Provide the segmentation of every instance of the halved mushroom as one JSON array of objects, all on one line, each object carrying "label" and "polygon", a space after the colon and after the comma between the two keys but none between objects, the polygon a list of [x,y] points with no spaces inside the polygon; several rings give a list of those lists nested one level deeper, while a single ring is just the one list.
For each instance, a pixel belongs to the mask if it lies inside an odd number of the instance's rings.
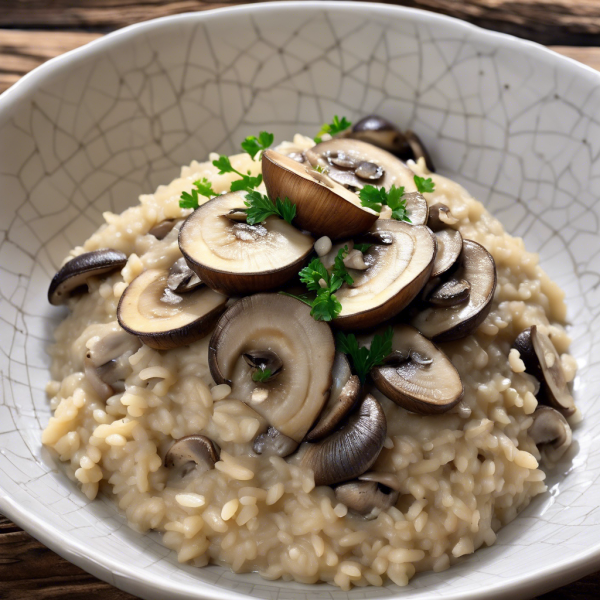
[{"label": "halved mushroom", "polygon": [[546,406],[539,406],[535,411],[533,415],[533,422],[528,431],[528,433],[540,450],[542,456],[552,463],[557,462],[564,454],[570,446],[572,441],[572,431],[565,417],[558,411],[553,408]]},{"label": "halved mushroom", "polygon": [[363,516],[367,520],[376,518],[381,512],[395,505],[398,499],[399,493],[382,484],[370,481],[359,481],[353,481],[337,486],[334,491],[336,499],[347,506],[350,510]]},{"label": "halved mushroom", "polygon": [[538,394],[538,400],[557,409],[565,416],[571,416],[575,411],[575,405],[574,400],[568,388],[560,357],[548,335],[541,332],[535,324],[525,330],[516,338],[514,346],[519,352],[528,373],[534,376],[541,383]]},{"label": "halved mushroom", "polygon": [[272,216],[259,225],[231,221],[226,215],[233,209],[244,208],[244,193],[234,192],[213,198],[201,206],[188,217],[180,229],[179,246],[190,268],[212,289],[230,295],[238,295],[273,289],[282,285],[296,275],[312,250],[314,240],[279,217]]},{"label": "halved mushroom", "polygon": [[378,218],[378,213],[368,208],[362,207],[358,196],[330,178],[327,174],[312,168],[310,164],[301,164],[286,156],[272,150],[266,150],[262,157],[262,171],[265,185],[270,198],[289,198],[296,207],[295,223],[301,228],[311,232],[317,237],[327,236],[333,239],[352,236],[367,231]]},{"label": "halved mushroom", "polygon": [[330,434],[355,405],[358,399],[361,387],[360,381],[356,375],[352,375],[349,362],[345,354],[337,351],[332,370],[333,382],[328,400],[315,425],[306,436],[306,440],[312,442],[319,440]]},{"label": "halved mushroom", "polygon": [[396,128],[397,127],[381,116],[375,115],[369,115],[360,120],[352,126],[351,130],[343,133],[340,137],[345,137],[360,140],[369,143],[385,150],[401,158],[405,159],[411,157],[412,151],[403,133]]},{"label": "halved mushroom", "polygon": [[127,261],[127,256],[122,252],[111,249],[102,249],[81,254],[65,263],[53,277],[48,290],[48,299],[51,305],[65,304],[69,296],[79,288],[86,285],[89,278],[103,275],[124,267]]},{"label": "halved mushroom", "polygon": [[283,434],[274,427],[269,427],[267,432],[261,434],[256,437],[253,444],[253,449],[255,453],[260,455],[285,457],[293,453],[298,447],[298,442]]},{"label": "halved mushroom", "polygon": [[428,171],[435,172],[435,168],[433,162],[429,153],[419,137],[412,130],[407,130],[405,133],[405,137],[407,142],[410,147],[413,159],[416,161],[420,158],[424,158]]},{"label": "halved mushroom", "polygon": [[[322,142],[307,150],[305,154],[308,161],[312,167],[326,169],[330,178],[336,182],[354,191],[362,189],[365,185],[373,185],[389,189],[392,185],[404,187],[406,192],[413,192],[417,190],[414,181],[414,173],[400,160],[388,152],[371,144],[353,139],[334,138],[331,140]],[[365,168],[365,162],[378,168],[375,172],[373,167]],[[380,174],[376,179],[374,174]]]},{"label": "halved mushroom", "polygon": [[377,400],[371,395],[367,395],[360,403],[357,410],[350,415],[342,428],[317,443],[305,443],[300,446],[300,466],[314,470],[315,485],[331,485],[354,479],[369,469],[377,459],[383,447],[387,431],[387,424],[385,414]]},{"label": "halved mushroom", "polygon": [[395,325],[392,343],[393,351],[384,364],[371,369],[371,376],[377,388],[386,396],[397,404],[410,411],[420,414],[437,414],[446,412],[458,403],[463,395],[463,387],[459,374],[444,352],[423,336],[415,328],[405,325]]},{"label": "halved mushroom", "polygon": [[186,293],[191,291],[203,284],[203,283],[199,276],[189,268],[185,260],[185,258],[181,257],[170,267],[167,281],[167,285],[170,290],[177,294]]},{"label": "halved mushroom", "polygon": [[484,247],[472,240],[463,240],[463,247],[458,268],[452,276],[458,280],[466,280],[470,285],[470,293],[468,301],[451,307],[429,307],[422,310],[412,319],[411,324],[419,330],[426,337],[437,342],[445,342],[460,339],[474,332],[484,320],[489,313],[496,286],[497,277],[494,259]]},{"label": "halved mushroom", "polygon": [[427,297],[428,302],[433,306],[442,307],[446,307],[455,306],[468,300],[470,293],[470,286],[469,282],[463,279],[452,278],[440,284],[431,291]]},{"label": "halved mushroom", "polygon": [[429,216],[427,224],[434,232],[449,228],[450,226],[454,225],[458,222],[457,218],[453,216],[449,208],[443,204],[437,203],[429,207]]},{"label": "halved mushroom", "polygon": [[117,317],[121,327],[138,338],[147,345],[156,349],[169,349],[189,344],[201,338],[210,331],[225,308],[227,297],[205,286],[200,287],[183,295],[176,294],[168,286],[169,271],[160,269],[150,269],[141,273],[127,288],[120,299],[117,310]]},{"label": "halved mushroom", "polygon": [[462,237],[459,231],[450,229],[443,229],[435,232],[437,243],[437,249],[433,271],[431,277],[438,277],[449,270],[455,264],[459,257],[462,250]]},{"label": "halved mushroom", "polygon": [[435,238],[426,226],[414,226],[404,222],[392,220],[380,220],[371,228],[373,233],[381,232],[391,236],[392,244],[373,244],[364,255],[364,260],[368,267],[365,271],[356,271],[351,274],[355,282],[350,286],[345,285],[335,294],[343,307],[339,315],[332,324],[342,329],[363,329],[372,327],[396,315],[413,300],[430,277],[435,255]]},{"label": "halved mushroom", "polygon": [[218,446],[207,437],[203,435],[189,435],[179,439],[174,442],[166,453],[164,463],[165,467],[172,470],[175,475],[182,478],[189,474],[191,471],[196,470],[199,474],[205,472],[214,468],[215,464],[219,460],[220,452]]},{"label": "halved mushroom", "polygon": [[[209,345],[209,363],[211,374],[216,383],[229,383],[232,388],[232,396],[248,404],[280,432],[298,442],[302,440],[321,411],[327,399],[331,385],[331,372],[335,351],[334,341],[328,324],[311,318],[309,306],[298,300],[281,294],[259,294],[243,298],[230,307],[223,315],[216,326]],[[243,355],[266,350],[274,354],[283,366],[267,381],[254,381],[253,376],[255,369],[247,363]]]}]

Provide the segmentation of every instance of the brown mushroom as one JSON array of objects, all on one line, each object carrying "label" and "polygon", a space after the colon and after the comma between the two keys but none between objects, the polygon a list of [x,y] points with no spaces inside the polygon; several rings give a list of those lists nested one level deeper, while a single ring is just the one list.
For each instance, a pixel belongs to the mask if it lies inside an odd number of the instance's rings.
[{"label": "brown mushroom", "polygon": [[459,231],[448,229],[443,229],[435,232],[435,236],[437,241],[437,249],[434,266],[431,277],[438,277],[446,272],[454,266],[460,255],[462,250],[462,237]]},{"label": "brown mushroom", "polygon": [[285,457],[295,452],[298,446],[298,442],[283,434],[274,427],[269,427],[267,432],[261,434],[256,437],[253,444],[253,449],[255,453],[260,455]]},{"label": "brown mushroom", "polygon": [[405,133],[405,137],[407,142],[410,147],[412,154],[412,158],[416,161],[421,158],[424,158],[427,169],[432,172],[436,170],[431,157],[425,146],[415,132],[408,130]]},{"label": "brown mushroom", "polygon": [[551,463],[555,463],[561,458],[571,445],[572,439],[572,431],[565,417],[558,411],[553,408],[546,406],[539,406],[535,411],[533,415],[533,422],[528,431],[528,433],[540,450],[544,458]]},{"label": "brown mushroom", "polygon": [[404,159],[408,158],[412,155],[412,151],[403,133],[397,129],[397,127],[383,117],[376,115],[370,115],[363,118],[353,125],[351,130],[343,133],[340,137],[347,137],[363,141],[383,149],[399,157]]},{"label": "brown mushroom", "polygon": [[449,307],[457,305],[467,301],[470,295],[470,286],[469,282],[463,279],[452,278],[438,285],[428,294],[427,299],[431,305],[441,307]]},{"label": "brown mushroom", "polygon": [[528,373],[534,376],[541,384],[537,395],[540,402],[547,404],[557,409],[565,416],[571,416],[575,411],[575,405],[574,400],[569,390],[560,357],[548,335],[541,332],[537,326],[533,325],[525,330],[516,338],[514,346],[519,352]]},{"label": "brown mushroom", "polygon": [[169,349],[189,344],[201,338],[210,331],[225,308],[227,297],[203,286],[181,295],[174,293],[168,286],[169,271],[160,269],[150,269],[143,272],[127,287],[120,300],[117,310],[117,318],[122,328],[131,334],[136,336],[145,344],[156,349]]},{"label": "brown mushroom", "polygon": [[180,294],[190,292],[203,284],[203,283],[198,275],[190,269],[183,257],[181,257],[170,267],[167,282],[167,287],[176,294]]},{"label": "brown mushroom", "polygon": [[377,388],[386,396],[397,404],[410,411],[420,414],[437,414],[446,412],[458,403],[463,395],[463,387],[459,374],[444,352],[423,336],[415,328],[405,325],[395,325],[392,343],[393,351],[383,365],[375,367],[371,370],[371,376]]},{"label": "brown mushroom", "polygon": [[189,435],[175,441],[170,447],[165,456],[164,466],[172,471],[181,478],[184,477],[194,470],[198,473],[202,473],[214,468],[215,464],[219,459],[220,453],[218,446],[207,437],[203,435]]},{"label": "brown mushroom", "polygon": [[[234,304],[223,314],[214,331],[209,346],[209,363],[211,374],[216,383],[229,383],[232,388],[232,396],[248,404],[280,432],[298,442],[302,440],[321,411],[327,399],[331,385],[331,371],[334,359],[335,347],[330,328],[326,323],[314,320],[310,314],[310,308],[302,302],[288,296],[277,294],[258,294],[243,298]],[[256,369],[248,364],[243,355],[266,350],[274,354],[282,365],[275,375],[266,381],[255,381],[253,375]]]},{"label": "brown mushroom", "polygon": [[65,263],[53,277],[48,290],[48,299],[51,305],[58,305],[66,303],[71,294],[87,284],[89,278],[108,274],[113,271],[124,267],[127,261],[127,256],[122,252],[111,249],[102,249],[81,254]]},{"label": "brown mushroom", "polygon": [[381,512],[395,505],[399,496],[398,492],[382,484],[372,481],[364,481],[358,480],[342,484],[336,487],[334,492],[337,500],[345,505],[352,511],[362,516],[367,520],[376,518]]},{"label": "brown mushroom", "polygon": [[429,216],[427,225],[435,232],[448,228],[458,223],[458,219],[453,216],[449,208],[443,204],[437,203],[429,207]]}]

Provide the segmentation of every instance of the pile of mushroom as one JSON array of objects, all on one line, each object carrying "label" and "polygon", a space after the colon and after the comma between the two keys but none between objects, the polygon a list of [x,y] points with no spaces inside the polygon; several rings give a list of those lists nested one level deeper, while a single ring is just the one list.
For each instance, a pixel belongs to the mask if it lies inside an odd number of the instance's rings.
[{"label": "pile of mushroom", "polygon": [[[496,285],[496,269],[493,258],[482,245],[462,237],[447,205],[429,203],[416,188],[413,172],[403,160],[423,158],[432,171],[431,157],[415,134],[401,131],[380,117],[372,116],[359,121],[351,130],[299,154],[263,151],[262,171],[269,200],[288,198],[297,210],[292,225],[274,215],[259,224],[248,224],[244,192],[232,192],[214,197],[192,212],[179,227],[180,256],[169,269],[148,268],[129,284],[119,303],[117,316],[121,331],[160,351],[189,344],[212,332],[209,348],[209,370],[216,384],[231,385],[231,397],[246,403],[268,423],[252,443],[255,454],[289,456],[314,472],[315,484],[336,486],[336,496],[358,514],[369,517],[394,504],[398,497],[393,475],[367,471],[375,464],[386,440],[386,418],[379,401],[366,392],[345,355],[337,352],[331,328],[349,332],[371,331],[393,325],[392,353],[369,372],[369,383],[396,404],[417,414],[434,415],[450,410],[462,399],[463,387],[458,373],[437,342],[454,341],[473,333],[489,313]],[[315,252],[329,272],[341,247],[348,250],[343,260],[353,280],[335,291],[342,310],[330,323],[314,320],[309,306],[300,300],[277,292],[288,290]],[[517,340],[523,358],[542,383],[541,393],[566,415],[572,406],[558,358],[553,355],[544,338],[534,327]],[[51,303],[63,302],[93,276],[101,276],[126,264],[127,256],[109,249],[82,255],[65,264],[53,280],[48,293]],[[212,468],[218,457],[217,445],[201,434],[177,440],[164,458],[167,468],[183,470]],[[358,193],[366,184],[380,187],[403,186],[410,222],[398,221],[362,206]],[[540,414],[532,431],[541,443],[557,443],[561,449],[568,434],[546,434],[548,417]],[[98,361],[86,365],[86,373],[104,398],[117,389],[111,381],[98,381]],[[160,242],[179,223],[169,219],[148,231]]]}]

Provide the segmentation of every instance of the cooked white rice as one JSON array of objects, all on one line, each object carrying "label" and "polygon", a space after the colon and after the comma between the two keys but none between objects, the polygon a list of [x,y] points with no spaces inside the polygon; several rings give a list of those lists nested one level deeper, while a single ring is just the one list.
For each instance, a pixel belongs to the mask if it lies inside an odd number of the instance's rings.
[{"label": "cooked white rice", "polygon": [[[404,586],[417,571],[446,569],[457,559],[495,541],[498,529],[515,518],[534,496],[545,491],[544,473],[538,469],[539,452],[527,433],[536,405],[536,384],[511,346],[518,333],[534,324],[549,336],[560,355],[569,381],[575,376],[576,362],[567,354],[569,339],[562,324],[565,318],[564,294],[538,266],[538,256],[526,251],[522,240],[506,234],[501,224],[459,185],[434,173],[435,192],[427,195],[429,203],[444,202],[459,219],[461,235],[485,245],[497,263],[498,283],[491,312],[475,335],[442,346],[461,375],[465,389],[464,400],[446,415],[422,416],[409,413],[376,393],[388,416],[388,438],[374,469],[396,473],[401,495],[398,504],[369,522],[351,513],[335,499],[331,487],[315,487],[312,472],[283,459],[257,456],[252,451],[252,441],[267,425],[254,411],[232,396],[228,385],[214,385],[207,366],[208,337],[186,347],[160,352],[143,345],[129,360],[131,368],[125,392],[102,402],[82,374],[86,343],[116,321],[117,304],[128,283],[147,267],[168,268],[180,255],[175,231],[160,242],[147,231],[165,219],[177,219],[192,212],[178,207],[181,191],[190,191],[194,180],[207,176],[216,192],[228,191],[233,175],[218,175],[210,161],[183,167],[180,178],[140,198],[140,203],[119,215],[105,213],[106,224],[67,257],[110,246],[131,256],[121,272],[90,283],[90,293],[70,301],[71,314],[56,328],[56,344],[51,348],[53,380],[47,385],[54,414],[43,434],[43,443],[55,451],[91,501],[101,489],[111,493],[133,528],[141,532],[151,529],[163,532],[164,544],[176,551],[180,561],[200,566],[213,562],[229,565],[235,572],[258,571],[264,578],[308,582],[327,581],[347,590],[354,585],[382,585],[387,579]],[[221,446],[221,459],[213,470],[186,480],[185,487],[169,480],[162,458],[173,439],[202,432]],[[259,173],[260,165],[245,154],[231,157],[232,165],[241,172]],[[313,141],[297,134],[292,145],[303,151]],[[427,172],[421,163],[411,166],[421,176]]]}]

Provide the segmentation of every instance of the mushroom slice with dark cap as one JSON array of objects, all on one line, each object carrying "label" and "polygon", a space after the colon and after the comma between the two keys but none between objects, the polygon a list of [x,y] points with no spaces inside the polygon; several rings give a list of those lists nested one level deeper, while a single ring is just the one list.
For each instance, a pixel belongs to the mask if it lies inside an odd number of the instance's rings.
[{"label": "mushroom slice with dark cap", "polygon": [[421,158],[424,158],[427,169],[432,172],[436,170],[430,155],[425,146],[415,132],[408,130],[405,133],[405,137],[412,154],[412,158],[416,161]]},{"label": "mushroom slice with dark cap", "polygon": [[201,338],[210,331],[225,308],[227,297],[203,286],[181,295],[175,294],[168,286],[169,271],[160,269],[150,269],[143,272],[127,287],[120,300],[117,310],[117,317],[121,327],[133,335],[137,336],[144,344],[156,349],[169,349],[189,344]]},{"label": "mushroom slice with dark cap", "polygon": [[368,208],[362,207],[357,195],[331,179],[327,173],[315,169],[309,164],[301,164],[286,156],[272,150],[266,150],[262,156],[262,171],[265,185],[270,198],[288,198],[296,207],[295,224],[318,237],[325,236],[335,239],[356,235],[367,231],[378,218],[378,213]]},{"label": "mushroom slice with dark cap", "polygon": [[244,208],[245,194],[238,192],[233,192],[213,198],[194,211],[182,225],[179,236],[179,245],[182,253],[191,269],[212,289],[230,295],[240,295],[277,288],[295,276],[312,250],[314,241],[309,235],[303,233],[279,217],[271,216],[262,223],[255,225],[233,221],[227,217],[231,210]]},{"label": "mushroom slice with dark cap", "polygon": [[342,427],[327,437],[316,443],[303,443],[300,448],[300,466],[314,470],[315,485],[331,485],[354,479],[369,469],[377,459],[383,447],[387,431],[387,424],[385,414],[377,400],[371,395],[367,395],[360,403],[356,411],[350,414]]},{"label": "mushroom slice with dark cap", "polygon": [[461,279],[452,278],[442,283],[433,289],[427,296],[427,300],[431,305],[439,307],[448,307],[457,305],[467,301],[469,297],[471,287],[468,281]]},{"label": "mushroom slice with dark cap", "polygon": [[539,406],[535,411],[533,415],[533,422],[528,431],[528,433],[540,450],[542,456],[552,463],[556,462],[561,458],[571,445],[572,439],[572,431],[565,417],[558,411],[553,408],[546,406]]},{"label": "mushroom slice with dark cap", "polygon": [[[223,315],[217,324],[209,344],[209,365],[211,374],[216,383],[229,383],[232,388],[232,396],[250,406],[280,432],[298,442],[302,440],[321,411],[327,399],[331,385],[331,373],[335,352],[334,340],[328,324],[312,319],[309,306],[298,300],[281,294],[259,294],[242,298],[231,306]],[[245,356],[266,350],[275,355],[282,367],[264,382],[254,363],[249,365]]]},{"label": "mushroom slice with dark cap", "polygon": [[355,405],[358,399],[361,387],[359,378],[351,372],[350,365],[346,355],[340,352],[336,352],[332,373],[333,381],[328,401],[314,426],[306,437],[307,441],[314,442],[330,434]]},{"label": "mushroom slice with dark cap", "polygon": [[203,435],[189,435],[175,441],[170,447],[165,456],[164,465],[167,468],[173,470],[175,474],[182,478],[189,474],[193,470],[202,473],[214,468],[215,464],[219,459],[220,453],[218,446],[207,437]]},{"label": "mushroom slice with dark cap", "polygon": [[48,299],[51,304],[56,305],[64,304],[72,292],[86,284],[89,278],[103,275],[124,267],[127,261],[127,256],[122,252],[111,249],[102,249],[84,253],[66,262],[53,277],[48,290]]},{"label": "mushroom slice with dark cap", "polygon": [[463,387],[459,374],[444,352],[423,336],[415,328],[405,325],[395,325],[392,343],[392,352],[383,365],[375,367],[371,370],[371,376],[377,388],[386,396],[397,404],[410,411],[420,414],[437,414],[446,412],[458,403],[463,395]]},{"label": "mushroom slice with dark cap", "polygon": [[431,277],[438,277],[449,270],[457,262],[462,250],[462,237],[459,231],[450,229],[443,229],[435,232],[435,236],[437,241],[437,249],[433,271]]},{"label": "mushroom slice with dark cap", "polygon": [[349,131],[343,133],[338,137],[343,137],[355,139],[372,144],[404,159],[411,157],[412,151],[403,133],[394,125],[389,121],[382,117],[377,115],[369,115],[356,122]]},{"label": "mushroom slice with dark cap", "polygon": [[450,209],[442,203],[437,203],[429,207],[429,215],[427,225],[435,232],[448,228],[458,223],[458,219],[452,215]]},{"label": "mushroom slice with dark cap", "polygon": [[167,282],[168,288],[177,294],[187,293],[204,284],[200,278],[195,272],[190,269],[185,260],[185,258],[181,257],[170,267]]},{"label": "mushroom slice with dark cap", "polygon": [[399,496],[398,492],[386,486],[374,481],[367,481],[357,480],[342,484],[336,487],[334,491],[336,499],[347,506],[350,510],[361,515],[366,519],[374,519],[383,511],[390,508],[396,504]]},{"label": "mushroom slice with dark cap", "polygon": [[172,231],[175,226],[181,220],[171,219],[166,219],[156,225],[148,231],[148,234],[152,235],[159,240],[163,239]]},{"label": "mushroom slice with dark cap", "polygon": [[[427,223],[429,210],[427,202],[423,195],[419,192],[409,192],[403,194],[401,198],[405,203],[406,211],[412,225],[424,225]],[[392,212],[391,209],[382,211],[379,219],[391,219]]]},{"label": "mushroom slice with dark cap", "polygon": [[419,330],[426,337],[436,342],[452,341],[463,338],[476,330],[489,313],[496,286],[497,277],[494,259],[484,247],[472,240],[463,240],[463,246],[457,270],[453,274],[454,279],[467,281],[471,285],[468,301],[449,307],[429,307],[422,310],[412,319],[411,324]]},{"label": "mushroom slice with dark cap", "polygon": [[538,400],[555,408],[566,416],[572,415],[575,411],[574,399],[569,391],[559,354],[557,352],[549,336],[542,332],[534,325],[524,330],[516,339],[514,345],[519,352],[528,373],[534,376],[541,383],[538,394]]},{"label": "mushroom slice with dark cap", "polygon": [[267,432],[261,434],[256,437],[253,444],[253,449],[255,453],[260,455],[285,457],[293,453],[298,447],[298,442],[283,434],[274,427],[269,427]]},{"label": "mushroom slice with dark cap", "polygon": [[372,232],[383,232],[392,238],[392,244],[373,244],[363,256],[368,268],[362,271],[355,271],[351,274],[355,282],[350,286],[345,285],[335,294],[343,307],[339,315],[334,321],[333,325],[344,330],[363,329],[375,326],[399,313],[415,298],[429,278],[433,267],[435,254],[435,238],[426,226],[414,226],[407,223],[393,220],[379,220],[372,228]]}]

